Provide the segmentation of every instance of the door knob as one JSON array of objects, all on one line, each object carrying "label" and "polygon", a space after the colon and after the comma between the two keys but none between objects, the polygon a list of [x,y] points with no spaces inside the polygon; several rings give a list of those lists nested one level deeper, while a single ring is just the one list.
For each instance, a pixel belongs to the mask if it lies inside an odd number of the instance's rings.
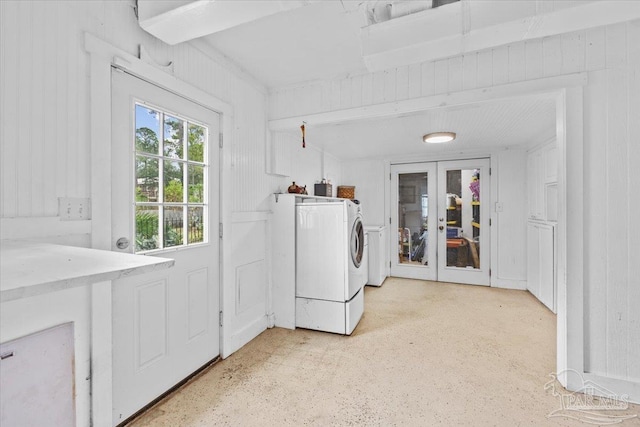
[{"label": "door knob", "polygon": [[128,248],[129,244],[129,240],[125,237],[122,237],[118,239],[116,243],[117,248],[122,250]]},{"label": "door knob", "polygon": [[444,230],[444,226],[441,225],[438,227],[440,231],[443,231]]}]

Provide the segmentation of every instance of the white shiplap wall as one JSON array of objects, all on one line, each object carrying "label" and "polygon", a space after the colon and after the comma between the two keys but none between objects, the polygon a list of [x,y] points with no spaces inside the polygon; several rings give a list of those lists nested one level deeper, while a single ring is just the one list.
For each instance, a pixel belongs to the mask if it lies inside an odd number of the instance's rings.
[{"label": "white shiplap wall", "polygon": [[270,120],[351,108],[424,96],[492,86],[578,72],[588,72],[589,82],[585,89],[584,102],[584,219],[585,225],[584,306],[585,371],[604,376],[640,382],[640,265],[637,261],[640,232],[636,219],[640,213],[640,198],[635,196],[636,170],[640,160],[640,20],[573,33],[522,42],[456,57],[407,66],[331,81],[278,89],[270,95]]},{"label": "white shiplap wall", "polygon": [[266,198],[282,183],[282,178],[265,174],[265,140],[266,92],[260,85],[231,66],[212,59],[193,46],[185,44],[170,47],[139,29],[131,1],[52,2],[0,1],[0,39],[2,43],[0,77],[1,98],[2,194],[1,218],[53,217],[57,215],[58,197],[90,197],[89,90],[88,57],[83,48],[83,32],[89,32],[129,53],[137,55],[139,44],[143,44],[153,59],[161,64],[172,61],[175,76],[231,104],[234,109],[234,135],[226,141],[226,148],[232,150],[233,190],[232,211],[253,211],[266,206]]}]

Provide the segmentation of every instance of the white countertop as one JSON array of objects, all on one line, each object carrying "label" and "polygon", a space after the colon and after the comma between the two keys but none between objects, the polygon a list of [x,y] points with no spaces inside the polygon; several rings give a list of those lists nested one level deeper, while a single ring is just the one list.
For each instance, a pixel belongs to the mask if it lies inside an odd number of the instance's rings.
[{"label": "white countertop", "polygon": [[0,302],[4,302],[70,288],[168,268],[174,265],[174,260],[165,258],[119,253],[108,251],[50,244],[3,240],[0,249]]}]

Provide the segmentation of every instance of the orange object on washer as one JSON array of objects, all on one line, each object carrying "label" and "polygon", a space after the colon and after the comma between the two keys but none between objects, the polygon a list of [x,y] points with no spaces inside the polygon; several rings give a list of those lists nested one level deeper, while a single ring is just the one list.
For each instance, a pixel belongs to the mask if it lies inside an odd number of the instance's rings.
[{"label": "orange object on washer", "polygon": [[466,242],[465,243],[464,239],[456,238],[449,238],[451,239],[447,239],[447,248],[457,248],[464,245]]}]

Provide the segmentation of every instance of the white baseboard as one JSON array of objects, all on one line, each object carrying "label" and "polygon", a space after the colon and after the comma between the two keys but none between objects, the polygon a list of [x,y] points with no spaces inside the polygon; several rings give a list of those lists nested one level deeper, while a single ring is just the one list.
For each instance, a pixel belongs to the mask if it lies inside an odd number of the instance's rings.
[{"label": "white baseboard", "polygon": [[[583,376],[584,381],[590,381],[612,392],[619,397],[626,397],[629,403],[640,404],[640,383],[631,381],[601,376],[596,374],[584,373]],[[598,388],[593,388],[594,394],[598,394]]]},{"label": "white baseboard", "polygon": [[493,287],[506,289],[523,290],[527,290],[527,281],[518,279],[506,279],[496,278],[494,282],[490,285]]},{"label": "white baseboard", "polygon": [[249,324],[232,335],[230,340],[230,348],[225,350],[221,357],[226,358],[249,342],[268,328],[268,316],[261,316]]},{"label": "white baseboard", "polygon": [[275,327],[275,315],[272,313],[268,315],[268,328],[272,328]]}]

